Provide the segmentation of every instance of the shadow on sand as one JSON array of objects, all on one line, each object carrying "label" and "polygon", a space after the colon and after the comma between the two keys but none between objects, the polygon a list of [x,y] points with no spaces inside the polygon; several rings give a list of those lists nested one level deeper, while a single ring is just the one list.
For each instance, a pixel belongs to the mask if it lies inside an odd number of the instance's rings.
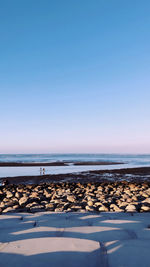
[{"label": "shadow on sand", "polygon": [[150,230],[148,226],[150,223],[150,213],[145,214],[103,213],[99,214],[85,213],[38,213],[34,214],[10,214],[0,216],[0,266],[49,266],[53,267],[64,266],[70,267],[77,266],[127,267],[137,267],[139,266],[150,267],[150,255],[149,251],[150,241]]}]

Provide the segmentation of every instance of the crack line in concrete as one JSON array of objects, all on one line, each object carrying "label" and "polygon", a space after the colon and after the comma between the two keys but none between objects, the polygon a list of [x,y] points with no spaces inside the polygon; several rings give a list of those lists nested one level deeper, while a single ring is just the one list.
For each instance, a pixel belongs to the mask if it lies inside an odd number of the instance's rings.
[{"label": "crack line in concrete", "polygon": [[105,247],[105,243],[101,242],[99,242],[100,246],[100,250],[101,262],[101,266],[105,267],[109,267],[108,260],[107,248]]}]

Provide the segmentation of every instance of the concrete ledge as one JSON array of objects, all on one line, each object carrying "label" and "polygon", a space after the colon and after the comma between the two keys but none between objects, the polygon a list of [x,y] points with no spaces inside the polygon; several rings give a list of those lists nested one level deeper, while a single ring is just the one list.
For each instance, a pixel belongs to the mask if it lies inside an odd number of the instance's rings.
[{"label": "concrete ledge", "polygon": [[108,267],[133,267],[150,266],[150,255],[149,251],[150,241],[150,213],[136,213],[132,214],[128,213],[103,213],[99,214],[89,213],[61,213],[44,212],[40,213],[30,214],[26,213],[20,214],[19,213],[0,215],[0,266],[22,266],[49,266],[53,267],[65,266],[72,267],[85,266],[92,267],[97,266]]}]

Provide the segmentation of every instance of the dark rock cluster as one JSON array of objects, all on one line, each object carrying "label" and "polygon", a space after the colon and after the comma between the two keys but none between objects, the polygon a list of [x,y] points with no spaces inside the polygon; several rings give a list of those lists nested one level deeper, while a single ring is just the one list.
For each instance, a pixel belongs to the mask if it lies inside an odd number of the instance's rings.
[{"label": "dark rock cluster", "polygon": [[13,212],[37,212],[41,211],[66,212],[76,212],[74,211],[82,212],[86,211],[93,212],[109,212],[107,211],[116,212],[150,212],[150,190],[149,183],[134,183],[122,181],[123,182],[119,182],[87,183],[70,183],[66,182],[62,183],[51,183],[32,185],[5,185],[0,188],[0,213]]}]

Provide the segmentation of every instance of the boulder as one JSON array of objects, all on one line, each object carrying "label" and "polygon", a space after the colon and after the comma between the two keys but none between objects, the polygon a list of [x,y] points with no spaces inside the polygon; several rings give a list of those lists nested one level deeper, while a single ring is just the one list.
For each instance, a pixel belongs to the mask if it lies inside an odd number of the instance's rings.
[{"label": "boulder", "polygon": [[30,207],[30,212],[34,212],[32,213],[36,212],[39,212],[43,210],[44,208],[44,206],[42,205],[35,205],[37,206]]},{"label": "boulder", "polygon": [[108,212],[109,211],[108,207],[107,207],[104,205],[101,206],[101,208],[100,206],[98,210],[101,212]]},{"label": "boulder", "polygon": [[126,206],[125,210],[128,212],[136,212],[137,210],[136,211],[136,206],[132,204],[130,204]]},{"label": "boulder", "polygon": [[75,196],[71,195],[68,195],[67,198],[68,201],[74,203],[76,200]]},{"label": "boulder", "polygon": [[25,205],[29,202],[28,197],[25,196],[20,199],[19,200],[19,204],[20,206],[24,206]]},{"label": "boulder", "polygon": [[8,207],[2,211],[4,212],[2,213],[13,212],[15,211],[15,208],[13,207]]},{"label": "boulder", "polygon": [[46,203],[45,208],[46,210],[53,211],[55,210],[55,204],[51,203],[47,204]]},{"label": "boulder", "polygon": [[6,194],[7,199],[8,198],[12,198],[13,197],[13,193],[11,191],[7,191]]},{"label": "boulder", "polygon": [[123,209],[122,209],[116,205],[115,204],[111,204],[110,207],[110,209],[113,209],[113,211],[118,212],[123,212]]},{"label": "boulder", "polygon": [[92,207],[93,205],[93,201],[89,200],[87,204],[88,204],[89,207]]},{"label": "boulder", "polygon": [[150,210],[150,206],[146,205],[142,205],[141,208],[141,210],[145,212],[149,212]]},{"label": "boulder", "polygon": [[19,199],[23,196],[22,195],[20,192],[16,192],[15,195],[16,198]]},{"label": "boulder", "polygon": [[95,210],[90,206],[89,208],[88,204],[85,208],[86,210],[91,212]]}]

